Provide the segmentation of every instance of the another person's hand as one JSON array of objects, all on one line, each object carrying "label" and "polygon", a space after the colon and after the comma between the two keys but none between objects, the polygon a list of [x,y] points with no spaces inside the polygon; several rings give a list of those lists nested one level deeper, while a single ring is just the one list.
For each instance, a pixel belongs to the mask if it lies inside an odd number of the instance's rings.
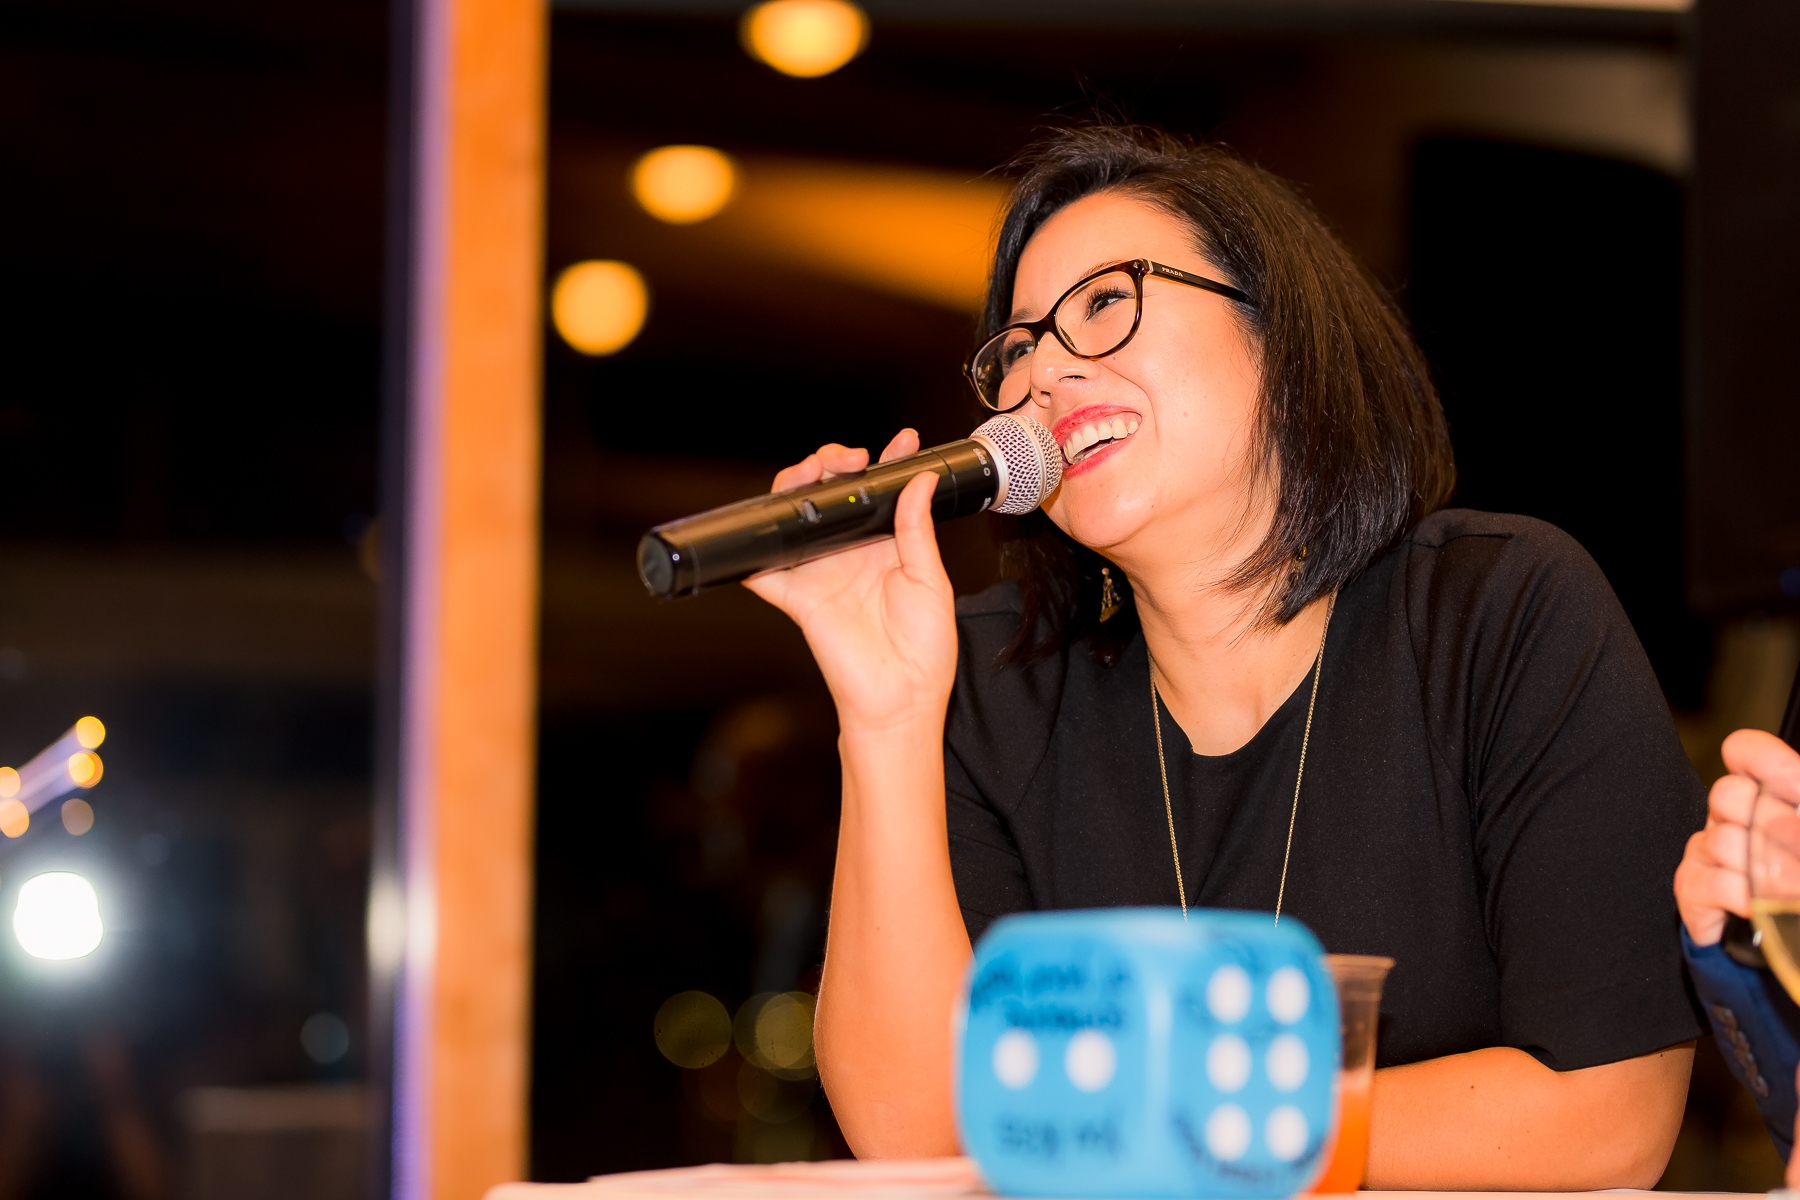
[{"label": "another person's hand", "polygon": [[[836,702],[844,732],[877,732],[925,722],[942,722],[954,680],[958,648],[953,591],[939,555],[930,508],[936,485],[934,474],[925,471],[904,489],[896,506],[895,537],[833,554],[792,568],[767,572],[745,581],[748,588],[789,615],[801,627]],[[868,451],[831,444],[777,474],[772,490],[780,491],[867,467]],[[901,430],[883,452],[881,462],[917,453],[917,432]]]},{"label": "another person's hand", "polygon": [[1748,917],[1750,898],[1747,876],[1748,829],[1756,797],[1764,793],[1793,805],[1800,805],[1800,754],[1772,735],[1758,730],[1739,730],[1726,738],[1721,749],[1728,772],[1713,785],[1710,794],[1707,825],[1691,837],[1673,882],[1678,908],[1689,935],[1696,945],[1712,945],[1720,940],[1728,913]]}]

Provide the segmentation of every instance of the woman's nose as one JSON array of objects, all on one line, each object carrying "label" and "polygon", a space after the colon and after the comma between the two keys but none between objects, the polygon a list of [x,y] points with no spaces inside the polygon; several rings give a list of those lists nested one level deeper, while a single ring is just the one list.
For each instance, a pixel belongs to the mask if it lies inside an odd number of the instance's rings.
[{"label": "woman's nose", "polygon": [[1092,368],[1091,361],[1072,355],[1053,335],[1041,338],[1032,355],[1031,374],[1031,398],[1038,406],[1048,408],[1053,402],[1056,391],[1069,381],[1088,378]]}]

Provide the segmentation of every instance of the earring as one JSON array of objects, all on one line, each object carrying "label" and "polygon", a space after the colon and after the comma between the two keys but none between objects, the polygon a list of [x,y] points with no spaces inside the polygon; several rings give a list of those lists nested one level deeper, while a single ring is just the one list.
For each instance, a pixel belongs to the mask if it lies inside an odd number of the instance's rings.
[{"label": "earring", "polygon": [[1103,584],[1101,601],[1100,620],[1103,624],[1116,615],[1121,606],[1115,589],[1115,585],[1109,568],[1103,566],[1102,570]]}]

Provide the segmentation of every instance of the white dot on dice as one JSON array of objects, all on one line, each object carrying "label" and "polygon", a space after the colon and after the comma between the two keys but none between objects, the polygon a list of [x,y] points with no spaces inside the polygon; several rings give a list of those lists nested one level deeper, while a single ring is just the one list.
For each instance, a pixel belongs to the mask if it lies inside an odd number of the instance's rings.
[{"label": "white dot on dice", "polygon": [[1251,1004],[1252,988],[1248,973],[1240,966],[1226,965],[1216,969],[1207,986],[1207,1003],[1209,1011],[1219,1021],[1229,1024],[1239,1021],[1247,1014]]},{"label": "white dot on dice", "polygon": [[1306,1014],[1310,1001],[1310,987],[1304,974],[1297,967],[1285,966],[1276,970],[1270,977],[1267,987],[1266,999],[1269,1011],[1280,1023],[1291,1024],[1298,1021]]},{"label": "white dot on dice", "polygon": [[1071,1039],[1065,1055],[1065,1069],[1071,1084],[1085,1092],[1099,1091],[1111,1082],[1116,1068],[1116,1052],[1110,1038],[1099,1030],[1088,1029],[1078,1033]]},{"label": "white dot on dice", "polygon": [[1266,1058],[1266,1070],[1269,1081],[1277,1089],[1283,1091],[1294,1091],[1306,1081],[1309,1069],[1309,1056],[1304,1042],[1294,1034],[1281,1034],[1270,1043]]},{"label": "white dot on dice", "polygon": [[1309,1130],[1305,1116],[1298,1108],[1290,1105],[1282,1105],[1273,1110],[1265,1123],[1264,1137],[1269,1154],[1279,1161],[1290,1162],[1298,1158],[1305,1150]]},{"label": "white dot on dice", "polygon": [[1007,1088],[1015,1090],[1022,1089],[1031,1083],[1038,1071],[1039,1057],[1036,1041],[1027,1030],[1013,1029],[1000,1036],[994,1044],[992,1062],[995,1076]]},{"label": "white dot on dice", "polygon": [[1232,1034],[1225,1034],[1215,1039],[1208,1048],[1206,1059],[1206,1074],[1215,1089],[1225,1093],[1236,1093],[1248,1082],[1252,1068],[1252,1055],[1249,1047],[1243,1038]]},{"label": "white dot on dice", "polygon": [[1239,1158],[1249,1149],[1252,1133],[1250,1119],[1243,1109],[1234,1104],[1223,1104],[1213,1111],[1206,1123],[1204,1134],[1208,1150],[1219,1160],[1229,1162]]}]

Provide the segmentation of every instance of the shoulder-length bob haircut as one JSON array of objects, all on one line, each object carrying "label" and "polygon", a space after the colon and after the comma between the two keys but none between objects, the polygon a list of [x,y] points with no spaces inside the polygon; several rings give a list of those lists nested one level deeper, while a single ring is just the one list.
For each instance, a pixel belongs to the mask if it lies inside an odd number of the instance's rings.
[{"label": "shoulder-length bob haircut", "polygon": [[[1051,133],[1025,150],[1012,164],[1021,174],[1001,229],[981,324],[982,339],[1007,324],[1018,260],[1032,236],[1049,217],[1081,197],[1111,191],[1139,197],[1189,224],[1199,253],[1253,303],[1232,305],[1260,354],[1261,410],[1252,450],[1277,483],[1272,524],[1263,542],[1225,583],[1243,591],[1271,589],[1262,620],[1284,624],[1314,600],[1339,590],[1450,496],[1456,474],[1446,424],[1422,354],[1386,295],[1289,185],[1220,146],[1193,142],[1153,128],[1118,124],[1085,124]],[[1025,662],[1087,641],[1100,661],[1113,663],[1138,626],[1131,607],[1101,626],[1101,557],[1065,536],[1040,512],[1016,521],[1004,549],[1005,570],[1021,584],[1025,620],[1004,659]]]}]

